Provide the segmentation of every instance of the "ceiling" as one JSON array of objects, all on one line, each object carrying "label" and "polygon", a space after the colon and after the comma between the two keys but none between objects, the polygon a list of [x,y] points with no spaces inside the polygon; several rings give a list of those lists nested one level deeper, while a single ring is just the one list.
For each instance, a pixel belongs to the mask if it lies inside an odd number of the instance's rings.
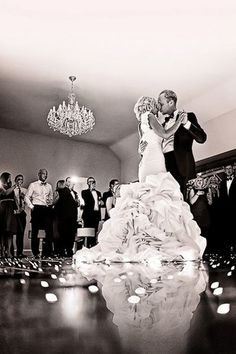
[{"label": "ceiling", "polygon": [[[235,76],[236,50],[236,4],[235,0],[219,1],[204,1],[192,2],[188,0],[171,1],[149,0],[143,1],[121,0],[117,2],[110,0],[91,1],[79,0],[43,0],[39,1],[25,0],[0,0],[1,9],[0,16],[0,49],[0,127],[59,137],[65,137],[49,129],[46,122],[48,111],[53,105],[57,106],[67,97],[70,86],[68,76],[76,75],[75,92],[80,104],[88,106],[94,111],[96,122],[94,130],[84,135],[73,138],[79,141],[93,142],[109,146],[136,131],[136,120],[133,113],[133,106],[140,95],[157,95],[162,89],[169,88],[175,90],[178,94],[181,107],[189,107],[200,114],[200,123],[217,117],[217,105],[222,108],[222,103],[213,99],[206,104],[206,97],[217,87],[221,97],[229,93],[223,91],[223,87]],[[226,101],[224,111],[229,110]]]}]

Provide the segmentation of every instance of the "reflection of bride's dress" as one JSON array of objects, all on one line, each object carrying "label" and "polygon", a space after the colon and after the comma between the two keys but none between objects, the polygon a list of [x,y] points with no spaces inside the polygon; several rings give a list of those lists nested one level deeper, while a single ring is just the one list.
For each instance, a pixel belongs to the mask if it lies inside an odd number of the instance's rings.
[{"label": "reflection of bride's dress", "polygon": [[139,169],[139,174],[140,182],[122,185],[120,191],[120,196],[117,200],[115,208],[111,210],[111,218],[105,222],[101,231],[98,237],[98,245],[90,249],[84,248],[74,255],[74,259],[76,263],[80,263],[81,261],[90,262],[102,260],[119,261],[139,261],[147,260],[153,257],[157,260],[172,260],[176,257],[181,256],[186,260],[195,260],[202,256],[205,246],[205,239],[200,236],[200,230],[193,218],[188,204],[183,201],[182,195],[178,184],[170,174],[166,172],[163,153],[161,147],[162,139],[156,135],[152,129],[148,126],[147,114],[143,114],[141,120],[141,129],[143,132],[142,140],[146,140],[148,144],[144,152]]},{"label": "reflection of bride's dress", "polygon": [[[85,274],[88,279],[96,279],[101,285],[102,294],[106,302],[106,306],[113,314],[113,322],[118,326],[121,340],[125,349],[129,352],[142,353],[163,353],[167,354],[178,353],[184,353],[187,342],[187,332],[190,326],[190,322],[197,307],[200,301],[200,293],[205,290],[207,282],[207,275],[204,269],[198,270],[198,263],[190,262],[176,266],[172,263],[167,265],[161,266],[157,269],[153,269],[140,264],[130,265],[125,264],[108,266],[104,265],[81,265],[80,269],[80,274]],[[131,301],[133,296],[135,296],[135,301]]]}]

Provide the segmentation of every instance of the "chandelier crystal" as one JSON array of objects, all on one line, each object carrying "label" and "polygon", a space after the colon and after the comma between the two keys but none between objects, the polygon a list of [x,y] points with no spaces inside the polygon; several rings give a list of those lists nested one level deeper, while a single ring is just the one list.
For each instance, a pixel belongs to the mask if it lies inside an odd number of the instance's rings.
[{"label": "chandelier crystal", "polygon": [[55,106],[49,111],[48,115],[47,120],[49,127],[55,131],[59,131],[60,133],[68,135],[70,137],[78,135],[84,134],[92,130],[95,124],[95,119],[92,111],[84,106],[80,107],[77,101],[76,102],[76,97],[73,91],[73,83],[77,78],[74,76],[70,76],[69,79],[71,82],[71,91],[68,96],[68,105],[65,104],[64,100],[62,104],[61,103],[56,111]]}]

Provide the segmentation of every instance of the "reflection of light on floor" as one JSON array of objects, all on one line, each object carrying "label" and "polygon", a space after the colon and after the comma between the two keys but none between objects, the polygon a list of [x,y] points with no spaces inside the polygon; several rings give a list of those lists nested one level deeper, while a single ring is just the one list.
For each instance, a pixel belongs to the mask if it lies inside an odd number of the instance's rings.
[{"label": "reflection of light on floor", "polygon": [[213,282],[211,285],[211,289],[215,289],[219,287],[219,282]]},{"label": "reflection of light on floor", "polygon": [[50,303],[53,303],[57,301],[58,300],[56,295],[52,293],[46,293],[45,296],[46,300]]},{"label": "reflection of light on floor", "polygon": [[25,279],[20,279],[20,283],[23,285],[27,283],[26,282]]},{"label": "reflection of light on floor", "polygon": [[230,304],[228,303],[224,303],[226,304],[222,304],[218,307],[217,312],[217,313],[222,314],[227,314],[230,310]]},{"label": "reflection of light on floor", "polygon": [[45,288],[49,287],[49,285],[47,281],[41,281],[41,286]]},{"label": "reflection of light on floor", "polygon": [[235,266],[233,266],[232,265],[231,270],[235,270]]},{"label": "reflection of light on floor", "polygon": [[57,279],[57,276],[55,274],[51,274],[51,278],[53,279]]},{"label": "reflection of light on floor", "polygon": [[143,295],[147,292],[146,291],[144,288],[140,287],[135,289],[135,293],[138,295]]},{"label": "reflection of light on floor", "polygon": [[114,282],[118,283],[122,281],[120,278],[114,278]]},{"label": "reflection of light on floor", "polygon": [[218,295],[216,296],[222,295],[223,291],[223,288],[221,287],[216,288],[213,292],[213,295]]},{"label": "reflection of light on floor", "polygon": [[29,272],[26,271],[25,274],[25,276],[30,276]]},{"label": "reflection of light on floor", "polygon": [[77,326],[77,327],[81,325],[85,326],[86,324],[82,322],[84,321],[84,316],[86,312],[86,305],[88,304],[88,300],[87,296],[85,299],[86,293],[84,292],[78,291],[78,289],[76,288],[64,288],[60,295],[61,310],[63,315],[63,318],[69,322],[71,324],[73,324]]},{"label": "reflection of light on floor", "polygon": [[92,293],[97,293],[99,291],[98,287],[94,285],[90,285],[88,288],[88,290]]},{"label": "reflection of light on floor", "polygon": [[62,277],[60,277],[59,280],[61,283],[65,283],[66,281],[66,279]]},{"label": "reflection of light on floor", "polygon": [[227,274],[227,276],[231,276],[232,275],[232,271],[229,271]]},{"label": "reflection of light on floor", "polygon": [[139,297],[135,295],[132,296],[131,295],[128,299],[128,302],[132,304],[136,304],[140,301],[140,297]]}]

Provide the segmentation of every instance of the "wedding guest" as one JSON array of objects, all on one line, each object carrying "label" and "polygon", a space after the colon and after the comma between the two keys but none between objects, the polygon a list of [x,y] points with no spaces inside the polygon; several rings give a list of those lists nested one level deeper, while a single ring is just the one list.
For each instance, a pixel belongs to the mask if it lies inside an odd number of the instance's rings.
[{"label": "wedding guest", "polygon": [[[100,191],[96,191],[96,182],[94,178],[95,177],[88,177],[87,181],[88,189],[84,190],[82,190],[81,195],[85,204],[82,207],[83,211],[82,216],[83,222],[84,220],[84,227],[93,228],[95,228],[95,234],[97,234],[98,226],[101,219],[101,210],[102,200]],[[97,242],[97,236],[95,237],[89,237],[88,240],[88,245],[89,247],[94,246]]]},{"label": "wedding guest", "polygon": [[113,197],[114,193],[113,194],[114,190],[114,187],[118,185],[119,185],[119,180],[117,179],[112,179],[109,183],[109,190],[103,193],[103,197],[102,198],[105,208],[105,216],[104,220],[107,220],[109,217],[107,208],[106,203],[106,202],[109,197]]},{"label": "wedding guest", "polygon": [[52,211],[51,207],[53,202],[53,193],[51,184],[46,182],[48,175],[48,171],[45,169],[40,169],[38,173],[38,180],[30,184],[25,197],[25,200],[28,206],[31,210],[31,221],[32,225],[31,242],[32,251],[34,256],[38,258],[40,254],[39,247],[39,240],[38,236],[39,230],[45,230],[46,236],[43,241],[42,256],[45,257],[50,257],[52,254]]},{"label": "wedding guest", "polygon": [[7,257],[14,256],[13,249],[13,235],[15,235],[17,231],[17,222],[15,212],[17,208],[15,201],[14,191],[16,187],[15,183],[12,187],[11,174],[7,172],[3,172],[0,177],[0,231],[1,253],[2,256]]},{"label": "wedding guest", "polygon": [[55,206],[54,210],[57,216],[58,220],[58,230],[60,243],[59,250],[59,254],[63,256],[71,257],[73,254],[73,249],[77,227],[78,212],[78,208],[80,204],[78,193],[74,190],[75,184],[72,180],[71,177],[67,177],[65,181],[58,181],[57,186],[58,199],[55,202]]},{"label": "wedding guest", "polygon": [[120,185],[118,181],[118,184],[115,184],[112,191],[112,196],[108,197],[106,200],[106,205],[107,217],[108,215],[107,219],[110,218],[110,214],[111,210],[115,207],[116,203],[116,200],[118,196],[119,198]]},{"label": "wedding guest", "polygon": [[195,220],[199,226],[201,230],[201,236],[204,236],[207,240],[209,239],[209,235],[211,224],[210,214],[207,196],[208,186],[208,180],[199,175],[195,180],[193,185],[189,192],[189,201],[191,206],[191,210]]},{"label": "wedding guest", "polygon": [[228,252],[232,247],[236,252],[236,236],[235,221],[236,211],[235,213],[236,207],[236,178],[235,178],[233,166],[231,164],[224,166],[224,177],[220,183],[219,194],[219,207],[220,215],[219,230],[221,239],[223,243],[222,247]]},{"label": "wedding guest", "polygon": [[61,189],[65,188],[65,180],[58,180],[56,184],[56,188],[54,193],[53,196],[53,234],[54,254],[56,256],[65,256],[65,251],[60,228],[61,218],[61,210],[60,205],[61,203],[59,202]]},{"label": "wedding guest", "polygon": [[16,211],[15,209],[15,214],[17,222],[16,242],[17,252],[17,257],[21,258],[26,257],[23,253],[24,243],[24,235],[26,224],[25,200],[25,196],[27,191],[27,189],[23,187],[24,179],[23,175],[22,174],[18,174],[15,178],[15,180],[16,188],[14,189],[15,199],[17,207]]}]

